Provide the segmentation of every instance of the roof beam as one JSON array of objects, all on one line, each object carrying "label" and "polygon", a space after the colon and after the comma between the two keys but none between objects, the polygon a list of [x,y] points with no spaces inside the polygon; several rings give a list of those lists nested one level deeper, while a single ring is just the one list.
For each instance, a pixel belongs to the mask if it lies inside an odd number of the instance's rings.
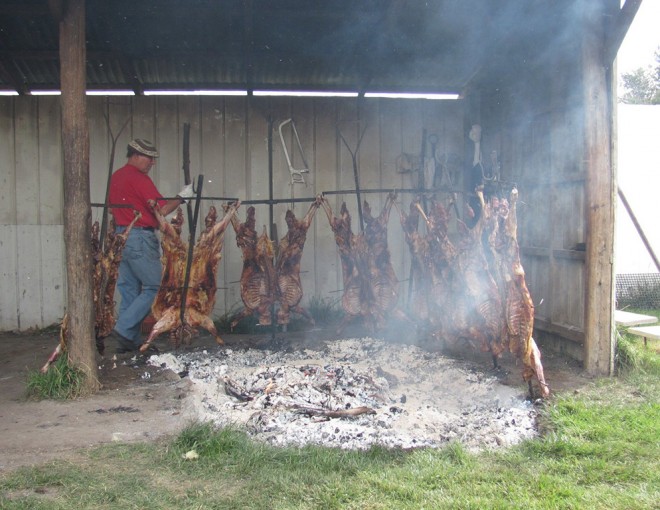
[{"label": "roof beam", "polygon": [[253,56],[254,50],[253,27],[253,19],[254,13],[252,4],[252,0],[245,0],[243,12],[244,19],[243,30],[243,55],[244,75],[247,89],[251,90],[251,83],[253,79]]},{"label": "roof beam", "polygon": [[50,15],[51,13],[48,6],[44,3],[32,4],[27,5],[23,2],[20,1],[16,2],[4,3],[2,7],[4,13],[11,15],[28,17]]},{"label": "roof beam", "polygon": [[20,94],[25,95],[29,90],[27,85],[17,72],[13,71],[15,67],[9,58],[0,58],[0,77],[12,87]]},{"label": "roof beam", "polygon": [[612,28],[609,33],[604,51],[604,64],[607,68],[611,66],[638,10],[643,0],[626,0],[625,3],[618,12],[612,24]]},{"label": "roof beam", "polygon": [[144,86],[138,77],[132,60],[122,55],[118,60],[121,70],[125,77],[128,86],[130,86],[133,91],[136,95],[143,95],[144,91]]},{"label": "roof beam", "polygon": [[48,0],[48,7],[51,14],[56,23],[60,23],[63,19],[64,9],[62,2],[64,0]]}]

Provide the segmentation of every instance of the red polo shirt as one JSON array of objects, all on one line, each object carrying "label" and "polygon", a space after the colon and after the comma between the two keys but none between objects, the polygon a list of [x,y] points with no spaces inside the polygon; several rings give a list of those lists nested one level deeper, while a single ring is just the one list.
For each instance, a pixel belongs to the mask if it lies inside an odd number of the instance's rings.
[{"label": "red polo shirt", "polygon": [[130,208],[110,208],[117,225],[127,226],[134,218],[134,209],[142,214],[141,218],[136,222],[135,226],[151,227],[158,228],[158,222],[147,202],[149,200],[156,200],[162,205],[165,201],[148,175],[142,172],[135,166],[128,164],[114,172],[111,178],[109,194],[109,204],[114,205],[124,204],[133,206]]}]

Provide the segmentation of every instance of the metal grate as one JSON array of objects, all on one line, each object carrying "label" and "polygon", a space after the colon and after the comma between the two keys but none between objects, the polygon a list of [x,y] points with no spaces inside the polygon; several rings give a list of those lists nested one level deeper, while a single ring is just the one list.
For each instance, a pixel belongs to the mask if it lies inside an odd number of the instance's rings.
[{"label": "metal grate", "polygon": [[660,273],[632,273],[630,274],[620,274],[616,275],[616,305],[617,309],[621,309],[625,307],[631,307],[641,309],[660,309]]}]

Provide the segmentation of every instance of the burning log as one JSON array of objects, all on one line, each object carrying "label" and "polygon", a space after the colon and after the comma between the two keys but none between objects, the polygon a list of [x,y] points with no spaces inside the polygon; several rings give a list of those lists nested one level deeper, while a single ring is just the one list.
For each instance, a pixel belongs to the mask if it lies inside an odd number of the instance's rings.
[{"label": "burning log", "polygon": [[339,418],[356,417],[362,415],[374,415],[377,413],[374,409],[364,406],[346,409],[333,410],[295,405],[292,407],[296,412],[310,416],[318,416],[330,418]]},{"label": "burning log", "polygon": [[234,381],[228,377],[224,377],[224,387],[226,394],[231,396],[243,402],[251,401],[255,398],[251,395],[242,387],[235,381]]}]

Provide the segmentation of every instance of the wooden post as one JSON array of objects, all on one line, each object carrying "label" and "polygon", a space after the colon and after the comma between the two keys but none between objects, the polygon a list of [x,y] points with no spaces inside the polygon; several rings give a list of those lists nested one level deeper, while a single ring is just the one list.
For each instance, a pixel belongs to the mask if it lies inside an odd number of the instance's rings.
[{"label": "wooden post", "polygon": [[94,313],[92,289],[91,218],[89,175],[89,135],[86,106],[85,0],[69,0],[65,5],[59,25],[60,35],[60,69],[62,117],[62,138],[64,161],[64,235],[66,251],[67,294],[67,310],[69,323],[68,352],[69,360],[85,373],[84,391],[94,393],[99,387],[94,347]]},{"label": "wooden post", "polygon": [[611,156],[612,143],[611,120],[613,105],[611,90],[612,77],[611,62],[604,62],[604,51],[606,36],[605,21],[610,13],[606,8],[606,2],[591,2],[587,0],[580,0],[582,34],[582,79],[584,107],[584,158],[586,186],[586,286],[584,365],[588,373],[595,375],[612,375],[614,368],[614,335],[613,308],[615,289],[614,264],[614,239],[616,196],[615,176]]}]

